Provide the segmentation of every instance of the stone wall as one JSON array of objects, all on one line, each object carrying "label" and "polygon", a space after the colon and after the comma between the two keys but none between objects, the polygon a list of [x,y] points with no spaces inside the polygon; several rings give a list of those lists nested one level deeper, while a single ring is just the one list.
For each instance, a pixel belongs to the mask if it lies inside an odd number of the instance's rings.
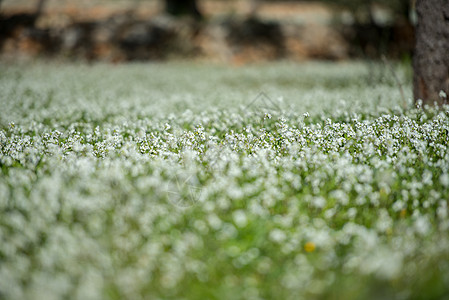
[{"label": "stone wall", "polygon": [[[298,60],[313,59],[339,60],[355,57],[375,57],[381,54],[389,54],[395,57],[410,53],[413,46],[413,28],[405,24],[395,24],[387,26],[361,26],[337,24],[332,22],[330,11],[319,6],[315,10],[315,20],[311,11],[292,13],[293,8],[283,9],[273,7],[271,16],[267,8],[261,9],[257,15],[245,14],[229,14],[218,15],[199,22],[186,18],[174,18],[154,11],[143,14],[141,10],[119,10],[107,13],[104,11],[95,17],[93,13],[73,10],[48,13],[36,19],[31,12],[20,12],[14,11],[0,16],[0,51],[2,56],[10,57],[19,55],[32,56],[55,56],[67,58],[116,62],[130,61],[181,59],[194,59],[239,64],[269,60],[288,59]],[[90,18],[84,17],[91,14]]]}]

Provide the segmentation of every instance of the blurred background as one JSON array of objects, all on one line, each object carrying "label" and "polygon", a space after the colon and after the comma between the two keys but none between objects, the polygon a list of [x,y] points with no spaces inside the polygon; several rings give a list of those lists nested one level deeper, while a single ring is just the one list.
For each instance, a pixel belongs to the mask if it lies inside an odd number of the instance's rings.
[{"label": "blurred background", "polygon": [[236,65],[277,60],[288,60],[301,61],[310,59],[331,60],[364,59],[376,59],[383,56],[398,60],[410,60],[414,44],[414,24],[416,19],[413,0],[335,0],[331,1],[241,0],[0,0],[0,56],[7,60],[19,57],[51,57],[78,60],[116,62],[139,61],[195,60],[228,63]]}]

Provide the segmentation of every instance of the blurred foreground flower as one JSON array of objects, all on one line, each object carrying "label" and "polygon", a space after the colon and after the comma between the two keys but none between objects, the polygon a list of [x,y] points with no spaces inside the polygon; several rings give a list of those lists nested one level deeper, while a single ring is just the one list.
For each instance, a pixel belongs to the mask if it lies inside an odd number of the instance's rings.
[{"label": "blurred foreground flower", "polygon": [[304,245],[304,249],[305,251],[310,253],[311,252],[315,251],[316,247],[316,245],[312,242],[308,242]]}]

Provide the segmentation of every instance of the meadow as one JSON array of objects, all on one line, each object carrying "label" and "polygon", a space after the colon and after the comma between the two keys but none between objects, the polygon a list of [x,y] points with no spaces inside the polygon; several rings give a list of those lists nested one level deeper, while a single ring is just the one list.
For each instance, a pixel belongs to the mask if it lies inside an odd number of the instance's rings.
[{"label": "meadow", "polygon": [[[285,62],[239,67],[181,62],[154,64],[93,65],[39,61],[34,63],[2,62],[0,69],[0,299],[449,299],[449,150],[449,107],[423,109],[411,101],[411,69],[403,65],[394,65],[397,80],[386,65],[364,62],[312,62],[297,64]],[[401,95],[397,79],[401,82],[405,95]]]}]

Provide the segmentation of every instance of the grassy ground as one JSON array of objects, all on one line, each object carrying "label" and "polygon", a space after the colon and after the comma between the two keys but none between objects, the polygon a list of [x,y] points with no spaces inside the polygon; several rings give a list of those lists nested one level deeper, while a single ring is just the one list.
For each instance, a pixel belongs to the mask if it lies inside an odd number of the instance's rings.
[{"label": "grassy ground", "polygon": [[2,62],[0,69],[0,298],[11,299],[427,299],[446,299],[449,292],[449,228],[448,205],[449,194],[448,109],[426,111],[410,106],[410,70],[399,65],[395,70],[406,91],[405,101],[401,97],[398,86],[386,67],[377,64],[355,63],[310,63],[297,65],[281,63],[235,68],[186,63],[117,65],[83,65],[48,63],[13,64]]}]

